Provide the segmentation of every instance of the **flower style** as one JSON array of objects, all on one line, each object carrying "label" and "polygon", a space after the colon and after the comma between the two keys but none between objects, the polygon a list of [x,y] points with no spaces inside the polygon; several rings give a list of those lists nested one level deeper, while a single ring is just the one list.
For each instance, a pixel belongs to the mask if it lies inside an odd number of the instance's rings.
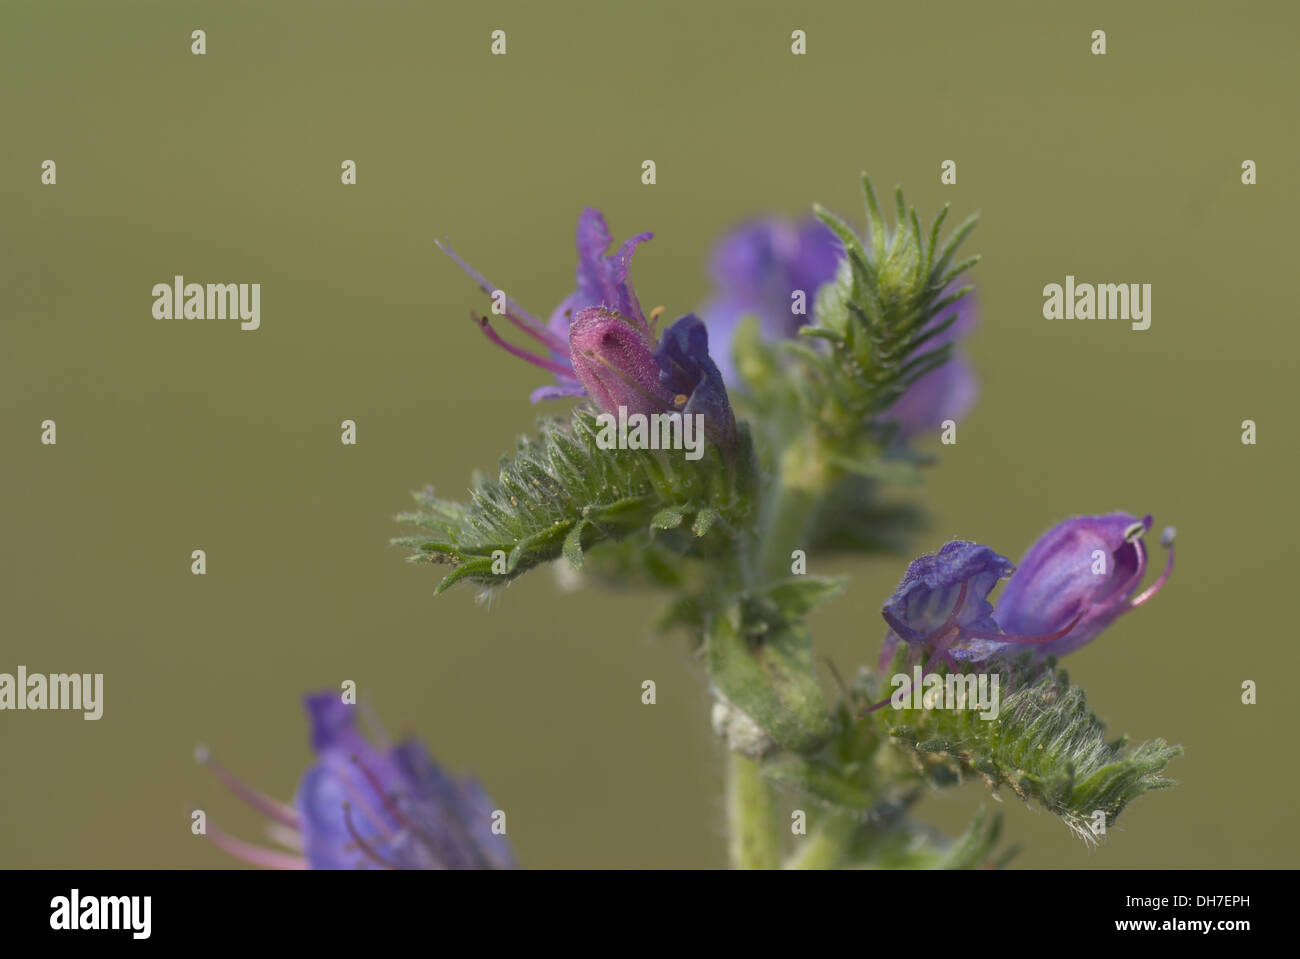
[{"label": "flower style", "polygon": [[492,832],[493,803],[474,779],[456,780],[444,772],[420,743],[409,739],[381,751],[356,729],[356,707],[344,704],[335,690],[304,697],[317,761],[302,776],[293,804],[288,806],[244,784],[200,747],[195,755],[236,795],[273,821],[272,835],[300,852],[293,854],[246,843],[207,823],[207,835],[220,849],[247,863],[271,868],[304,869],[392,868],[397,869],[463,869],[512,868],[515,862],[507,839]]}]

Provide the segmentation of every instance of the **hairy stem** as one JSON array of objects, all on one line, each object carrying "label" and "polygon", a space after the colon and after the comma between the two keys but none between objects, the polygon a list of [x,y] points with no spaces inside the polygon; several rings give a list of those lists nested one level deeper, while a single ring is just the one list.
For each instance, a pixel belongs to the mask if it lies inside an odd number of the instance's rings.
[{"label": "hairy stem", "polygon": [[760,523],[759,566],[763,575],[771,581],[790,576],[791,554],[794,549],[806,549],[805,538],[816,510],[830,484],[830,476],[825,466],[824,455],[814,440],[808,434],[784,447],[777,475],[763,500]]},{"label": "hairy stem", "polygon": [[799,841],[798,850],[787,862],[786,868],[808,870],[834,869],[840,865],[857,826],[856,820],[848,814],[827,811],[822,817],[811,833]]},{"label": "hairy stem", "polygon": [[771,786],[763,779],[756,761],[732,752],[730,756],[727,799],[729,826],[729,850],[732,867],[739,869],[775,869],[781,867],[777,838],[776,811]]}]

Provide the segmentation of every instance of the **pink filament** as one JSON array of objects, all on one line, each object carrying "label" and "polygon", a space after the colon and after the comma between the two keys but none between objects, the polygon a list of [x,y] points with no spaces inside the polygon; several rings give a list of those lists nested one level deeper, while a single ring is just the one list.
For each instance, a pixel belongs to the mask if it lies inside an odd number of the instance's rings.
[{"label": "pink filament", "polygon": [[377,777],[354,755],[352,759],[373,790],[379,795],[385,808],[397,823],[404,828],[411,828],[409,824],[388,792],[384,790]]},{"label": "pink filament", "polygon": [[[513,324],[545,345],[551,350],[562,354],[568,352],[568,345],[566,341],[550,330],[506,295],[505,302],[507,309],[505,315]],[[486,278],[475,270],[452,250],[435,241],[436,245],[469,275],[475,281],[482,291],[491,296],[503,291],[489,283]]]},{"label": "pink filament", "polygon": [[486,317],[479,316],[471,312],[471,317],[491,341],[513,355],[534,365],[569,379],[573,379],[575,374],[572,367],[538,355],[522,348],[509,343],[500,337],[492,327]]},{"label": "pink filament", "polygon": [[236,859],[258,867],[286,870],[308,870],[309,865],[305,858],[282,852],[263,848],[233,837],[209,823],[206,828],[206,836],[216,846],[224,852]]},{"label": "pink filament", "polygon": [[355,845],[366,857],[381,867],[389,869],[396,869],[400,867],[384,858],[367,843],[356,830],[352,819],[350,804],[344,803],[342,808],[345,822],[345,826]]},{"label": "pink filament", "polygon": [[346,776],[339,777],[351,801],[356,804],[369,822],[382,834],[386,840],[391,841],[396,838],[396,833],[383,818],[371,805],[350,778]]},{"label": "pink filament", "polygon": [[300,828],[300,818],[297,810],[268,796],[249,786],[229,771],[210,755],[205,748],[200,747],[196,752],[196,757],[200,763],[204,765],[233,793],[250,806],[275,821],[296,830]]}]

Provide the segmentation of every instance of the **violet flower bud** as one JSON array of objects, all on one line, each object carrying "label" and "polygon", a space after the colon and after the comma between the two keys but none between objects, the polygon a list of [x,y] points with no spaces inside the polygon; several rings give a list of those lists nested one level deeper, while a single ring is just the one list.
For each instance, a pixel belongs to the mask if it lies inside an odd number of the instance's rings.
[{"label": "violet flower bud", "polygon": [[659,366],[659,382],[673,395],[672,408],[687,414],[703,414],[706,434],[724,451],[735,451],[737,440],[735,420],[720,370],[709,354],[707,328],[697,316],[689,314],[674,322],[665,332],[653,358]]},{"label": "violet flower bud", "polygon": [[574,371],[584,390],[601,412],[616,414],[621,405],[630,414],[649,414],[670,409],[675,398],[670,388],[662,384],[653,340],[629,319],[607,308],[595,307],[582,310],[574,317],[569,329],[570,353]]}]

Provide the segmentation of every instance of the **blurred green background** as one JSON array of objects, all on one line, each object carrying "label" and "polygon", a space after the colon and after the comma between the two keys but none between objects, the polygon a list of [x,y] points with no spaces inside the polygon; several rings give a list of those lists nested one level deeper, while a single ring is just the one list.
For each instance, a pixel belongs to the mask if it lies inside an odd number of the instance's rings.
[{"label": "blurred green background", "polygon": [[[1293,710],[1294,498],[1297,328],[1288,299],[1295,241],[1294,7],[1205,4],[604,4],[256,3],[8,3],[0,14],[0,305],[2,670],[104,672],[105,714],[0,713],[0,867],[225,866],[233,863],[187,828],[192,802],[233,833],[256,840],[260,822],[190,759],[197,741],[265,791],[288,798],[310,758],[299,695],[351,678],[393,728],[413,727],[451,770],[476,772],[503,809],[521,862],[534,867],[707,867],[723,863],[722,748],[710,734],[706,683],[681,642],[649,636],[654,594],[560,593],[549,570],[534,572],[483,607],[466,587],[434,599],[437,570],[408,566],[387,541],[419,485],[457,494],[534,423],[526,392],[547,377],[489,346],[466,316],[489,302],[432,244],[440,236],[531,311],[544,315],[573,287],[573,227],[584,204],[603,208],[618,239],[653,229],[632,270],[642,302],[679,316],[705,299],[707,251],[723,229],[754,212],[803,213],[816,200],[861,224],[859,169],[885,189],[902,182],[923,214],[983,212],[972,241],[983,320],[967,348],[982,377],[982,398],[920,493],[934,513],[916,554],[959,535],[1018,558],[1037,535],[1068,514],[1124,509],[1179,526],[1179,566],[1166,592],[1066,662],[1113,733],[1182,742],[1177,789],[1138,800],[1102,847],[1091,852],[1054,819],[1006,795],[1007,837],[1026,843],[1019,866],[1086,867],[1295,866]],[[831,562],[812,556],[810,572],[851,572],[852,589],[813,619],[818,646],[847,675],[879,650],[880,610],[907,558]],[[151,287],[179,273],[197,282],[261,282],[262,328],[151,319]],[[1086,281],[1153,283],[1153,326],[1042,320],[1042,287],[1070,273]],[[953,830],[988,796],[977,783],[925,800],[923,815]],[[1242,680],[1261,682],[1258,706],[1239,704]],[[489,33],[507,30],[508,55],[489,56]],[[342,419],[358,422],[358,446],[339,444]],[[1258,162],[1258,186],[1240,185],[1241,160]],[[58,446],[38,442],[43,419],[58,421]],[[1108,55],[1089,55],[1094,28],[1108,31]],[[940,186],[939,164],[957,161],[958,185]],[[658,682],[658,705],[640,704],[641,680]],[[808,55],[790,55],[794,28],[808,31]],[[58,186],[39,185],[44,159],[57,161]],[[207,550],[208,575],[190,575],[194,548]],[[1258,446],[1240,444],[1245,418],[1258,421]],[[358,163],[358,185],[339,184],[343,160]],[[642,160],[657,161],[658,184],[640,184]],[[207,55],[189,53],[194,28],[207,31]]]}]

